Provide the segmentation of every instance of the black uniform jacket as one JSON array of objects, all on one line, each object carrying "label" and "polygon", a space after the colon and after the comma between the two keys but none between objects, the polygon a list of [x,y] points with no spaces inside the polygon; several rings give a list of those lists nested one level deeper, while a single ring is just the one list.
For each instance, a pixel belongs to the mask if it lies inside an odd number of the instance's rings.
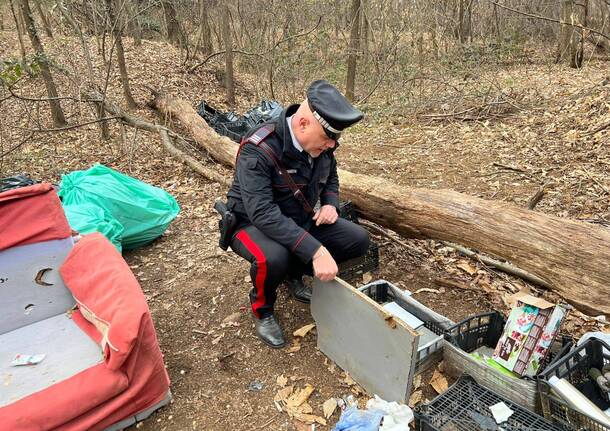
[{"label": "black uniform jacket", "polygon": [[293,145],[286,119],[295,113],[300,105],[290,105],[277,119],[262,126],[272,126],[273,132],[260,133],[260,127],[251,131],[245,139],[253,138],[249,142],[243,145],[237,159],[234,180],[228,194],[228,205],[238,217],[238,227],[252,224],[270,238],[286,247],[305,263],[309,262],[320,246],[320,242],[307,232],[312,223],[312,214],[307,214],[301,202],[295,197],[268,154],[254,143],[258,132],[258,136],[269,134],[263,141],[271,148],[313,208],[319,199],[322,206],[329,204],[339,208],[338,190],[339,186],[336,163],[333,150],[323,152],[310,164],[306,151],[300,152]]}]

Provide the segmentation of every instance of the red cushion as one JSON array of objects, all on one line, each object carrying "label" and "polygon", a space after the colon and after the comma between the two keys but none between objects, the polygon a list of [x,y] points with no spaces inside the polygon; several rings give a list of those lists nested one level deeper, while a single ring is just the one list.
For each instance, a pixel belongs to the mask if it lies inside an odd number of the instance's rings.
[{"label": "red cushion", "polygon": [[50,184],[37,184],[30,186],[14,189],[0,193],[0,250],[22,245],[51,240],[67,238],[71,235],[71,230],[56,192]]}]

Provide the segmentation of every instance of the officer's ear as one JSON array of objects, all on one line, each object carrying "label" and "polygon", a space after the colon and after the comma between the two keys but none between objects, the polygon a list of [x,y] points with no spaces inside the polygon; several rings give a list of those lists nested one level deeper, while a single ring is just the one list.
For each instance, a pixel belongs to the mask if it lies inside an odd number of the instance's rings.
[{"label": "officer's ear", "polygon": [[301,128],[301,131],[304,131],[309,127],[310,123],[309,119],[302,115],[298,120],[298,125],[300,130]]}]

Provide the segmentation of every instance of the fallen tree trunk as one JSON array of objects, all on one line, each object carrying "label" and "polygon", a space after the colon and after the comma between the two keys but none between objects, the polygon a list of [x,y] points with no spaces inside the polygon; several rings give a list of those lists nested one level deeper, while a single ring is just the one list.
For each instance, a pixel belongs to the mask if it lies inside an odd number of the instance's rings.
[{"label": "fallen tree trunk", "polygon": [[[507,260],[538,277],[567,301],[586,313],[610,315],[610,231],[601,227],[542,214],[501,202],[485,200],[449,190],[435,190],[405,187],[381,178],[339,170],[342,197],[352,200],[364,217],[408,237],[436,239],[455,242]],[[219,162],[233,167],[238,146],[232,141],[215,133],[186,101],[165,95],[157,95],[150,105],[166,116],[174,118],[187,128],[196,142]]]}]

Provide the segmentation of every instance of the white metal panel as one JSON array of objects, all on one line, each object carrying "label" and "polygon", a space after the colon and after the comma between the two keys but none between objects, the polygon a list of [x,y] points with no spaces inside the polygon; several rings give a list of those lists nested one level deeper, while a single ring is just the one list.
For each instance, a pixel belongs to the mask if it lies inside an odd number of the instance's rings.
[{"label": "white metal panel", "polygon": [[316,322],[319,349],[344,370],[370,394],[376,394],[388,401],[407,402],[410,395],[415,365],[419,334],[370,298],[339,278],[329,282],[322,282],[318,279],[314,279],[311,312]]}]

